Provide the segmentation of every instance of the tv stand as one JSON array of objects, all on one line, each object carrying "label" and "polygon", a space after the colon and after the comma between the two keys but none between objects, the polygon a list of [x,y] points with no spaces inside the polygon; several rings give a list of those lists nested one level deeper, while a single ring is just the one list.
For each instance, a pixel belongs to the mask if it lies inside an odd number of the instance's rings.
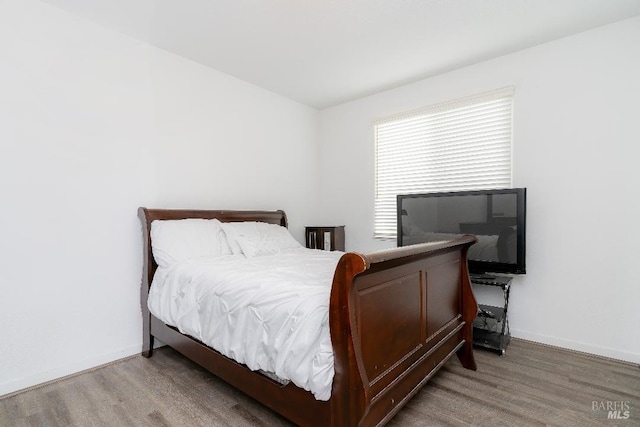
[{"label": "tv stand", "polygon": [[495,282],[497,278],[497,277],[493,275],[487,274],[472,273],[470,276],[471,281],[474,282],[480,283],[484,281],[491,282]]},{"label": "tv stand", "polygon": [[473,323],[473,342],[474,346],[488,349],[496,352],[501,356],[506,353],[506,348],[510,340],[510,334],[507,315],[508,311],[509,296],[512,277],[504,276],[495,276],[488,274],[471,274],[470,277],[472,284],[477,285],[492,286],[501,288],[504,302],[502,307],[480,304],[478,315]]}]

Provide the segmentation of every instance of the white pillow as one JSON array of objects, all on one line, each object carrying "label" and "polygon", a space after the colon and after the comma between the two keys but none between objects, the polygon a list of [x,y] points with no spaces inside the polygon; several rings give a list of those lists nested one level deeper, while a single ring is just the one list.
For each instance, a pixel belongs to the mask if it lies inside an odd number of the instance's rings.
[{"label": "white pillow", "polygon": [[222,251],[226,254],[231,254],[235,255],[237,254],[241,254],[241,250],[238,246],[235,252],[232,247],[230,245],[225,232],[223,228],[222,227],[222,223],[220,223],[220,228],[218,232],[218,235],[222,249]]},{"label": "white pillow", "polygon": [[234,255],[242,255],[242,250],[233,232],[233,228],[229,225],[234,223],[225,222],[221,224],[221,228],[220,237],[222,244],[229,248],[230,253]]},{"label": "white pillow", "polygon": [[217,219],[201,219],[191,218],[179,220],[154,220],[151,224],[151,240],[153,256],[159,266],[167,267],[177,262],[193,258],[218,256],[231,254],[230,248],[224,245],[220,238],[221,224]]},{"label": "white pillow", "polygon": [[238,246],[246,257],[251,257],[274,254],[286,249],[300,248],[301,244],[292,237],[288,229],[279,225],[260,222],[227,222],[221,223],[232,251],[236,253]]}]

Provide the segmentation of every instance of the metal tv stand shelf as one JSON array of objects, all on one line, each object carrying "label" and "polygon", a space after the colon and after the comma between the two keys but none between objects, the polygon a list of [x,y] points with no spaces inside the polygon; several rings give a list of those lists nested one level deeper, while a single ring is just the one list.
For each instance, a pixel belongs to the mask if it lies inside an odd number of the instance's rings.
[{"label": "metal tv stand shelf", "polygon": [[477,275],[472,274],[470,278],[473,285],[478,285],[498,287],[502,289],[504,302],[502,307],[480,304],[478,315],[473,323],[473,342],[474,346],[491,350],[496,352],[502,356],[506,353],[506,348],[510,340],[510,334],[507,313],[508,315],[508,308],[510,288],[512,277],[505,276]]}]

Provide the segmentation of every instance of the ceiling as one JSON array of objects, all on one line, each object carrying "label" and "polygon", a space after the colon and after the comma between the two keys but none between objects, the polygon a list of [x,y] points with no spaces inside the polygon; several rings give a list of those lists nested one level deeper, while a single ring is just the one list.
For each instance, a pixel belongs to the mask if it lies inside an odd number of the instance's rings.
[{"label": "ceiling", "polygon": [[315,108],[322,109],[388,89],[630,17],[640,15],[640,0],[42,0],[48,3],[161,48]]}]

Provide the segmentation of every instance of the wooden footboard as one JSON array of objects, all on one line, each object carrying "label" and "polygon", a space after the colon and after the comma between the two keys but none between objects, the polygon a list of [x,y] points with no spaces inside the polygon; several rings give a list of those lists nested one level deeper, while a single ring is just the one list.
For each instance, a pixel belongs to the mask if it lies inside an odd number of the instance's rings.
[{"label": "wooden footboard", "polygon": [[469,235],[457,240],[412,246],[365,255],[350,253],[343,256],[336,270],[331,297],[330,327],[335,356],[335,376],[331,401],[332,407],[332,425],[383,425],[410,399],[453,354],[457,354],[465,368],[476,370],[472,349],[472,322],[477,313],[477,306],[470,285],[465,254],[475,239]]},{"label": "wooden footboard", "polygon": [[154,219],[217,218],[222,221],[260,221],[286,225],[286,217],[283,211],[222,211],[156,210],[140,208],[144,239],[144,269],[141,292],[141,304],[143,316],[143,356],[151,357],[154,336],[221,378],[298,424],[305,426],[375,426],[385,424],[429,379],[455,353],[467,369],[476,369],[472,348],[472,322],[477,313],[477,306],[470,286],[466,257],[467,250],[476,240],[470,235],[456,240],[416,245],[368,254],[347,253],[340,259],[334,276],[331,294],[329,321],[334,354],[335,374],[330,402],[321,402],[314,399],[312,394],[292,385],[283,386],[223,356],[214,350],[166,325],[149,313],[147,306],[148,290],[157,267],[151,253],[150,224]]}]

